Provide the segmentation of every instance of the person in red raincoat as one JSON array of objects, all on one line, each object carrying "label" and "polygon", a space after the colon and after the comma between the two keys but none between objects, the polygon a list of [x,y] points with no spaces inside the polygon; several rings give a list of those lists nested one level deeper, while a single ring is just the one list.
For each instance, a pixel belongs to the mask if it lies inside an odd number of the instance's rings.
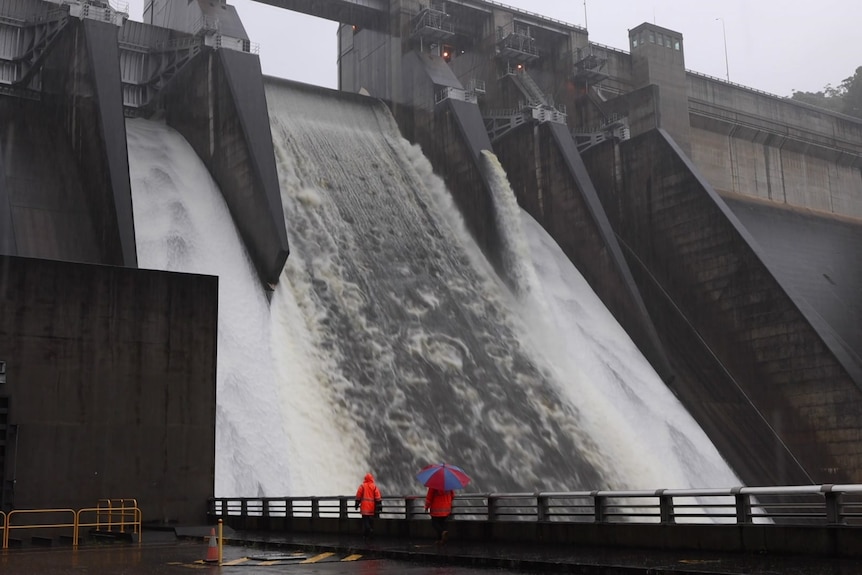
[{"label": "person in red raincoat", "polygon": [[445,527],[446,521],[451,513],[454,494],[452,490],[443,491],[435,488],[429,488],[425,500],[425,511],[430,513],[432,525],[437,535],[437,544],[441,545],[447,541],[448,532]]},{"label": "person in red raincoat", "polygon": [[355,501],[355,509],[359,509],[362,517],[363,535],[366,539],[373,537],[373,526],[372,521],[379,508],[382,503],[382,496],[380,490],[376,485],[372,473],[367,473],[362,484],[358,488]]}]

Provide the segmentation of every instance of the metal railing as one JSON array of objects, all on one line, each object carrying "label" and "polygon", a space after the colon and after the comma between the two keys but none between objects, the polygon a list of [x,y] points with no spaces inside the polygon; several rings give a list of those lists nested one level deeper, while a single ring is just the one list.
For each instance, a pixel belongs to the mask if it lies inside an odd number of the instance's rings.
[{"label": "metal railing", "polygon": [[437,105],[448,99],[459,100],[476,104],[478,100],[476,93],[467,91],[461,88],[449,87],[445,87],[435,93],[435,105]]},{"label": "metal railing", "polygon": [[[76,525],[75,518],[75,510],[59,508],[57,509],[36,509],[14,510],[10,511],[6,517],[6,527],[4,532],[2,549],[8,549],[10,533],[15,529],[39,529],[66,528],[74,530]],[[14,525],[12,519],[16,516],[29,517],[30,523]],[[70,520],[63,520],[66,516]]]},{"label": "metal railing", "polygon": [[494,0],[483,0],[484,3],[497,6],[513,13],[516,14],[526,15],[541,22],[551,22],[566,28],[576,29],[585,32],[588,30],[583,26],[566,22],[536,13],[528,11],[524,9],[513,7]]},{"label": "metal railing", "polygon": [[[142,514],[134,499],[115,499],[113,500],[100,500],[98,507],[77,510],[69,508],[43,509],[25,509],[13,510],[6,513],[0,512],[2,536],[2,549],[9,549],[10,534],[14,530],[27,530],[41,532],[59,530],[65,530],[71,535],[73,547],[78,545],[80,529],[91,527],[103,532],[111,532],[114,527],[119,527],[118,533],[126,533],[126,529],[140,541],[142,525]],[[85,522],[84,517],[96,516],[94,520]],[[14,518],[21,518],[21,523],[14,523]],[[119,507],[113,506],[115,502],[121,502]],[[108,507],[102,504],[108,502]]]},{"label": "metal railing", "polygon": [[[610,524],[639,523],[662,525],[673,524],[730,524],[835,525],[862,526],[862,484],[770,487],[741,487],[718,489],[668,489],[633,491],[591,491],[522,493],[456,494],[452,519],[470,521],[543,521]],[[360,512],[353,510],[353,496],[234,498],[212,498],[209,503],[209,514],[214,517],[338,518],[358,518]],[[380,518],[425,520],[423,495],[384,497]]]},{"label": "metal railing", "polygon": [[[124,532],[127,526],[131,528],[133,533],[139,533],[141,524],[140,513],[136,499],[117,498],[119,499],[100,499],[96,508],[85,510],[87,511],[96,511],[96,522],[93,526],[100,530],[104,527],[107,527],[107,531],[111,532],[113,527],[118,526],[120,534]],[[127,517],[132,517],[132,521],[126,521]],[[118,521],[114,521],[115,516],[119,517]],[[86,511],[82,510],[77,513],[80,515],[81,511]]]}]

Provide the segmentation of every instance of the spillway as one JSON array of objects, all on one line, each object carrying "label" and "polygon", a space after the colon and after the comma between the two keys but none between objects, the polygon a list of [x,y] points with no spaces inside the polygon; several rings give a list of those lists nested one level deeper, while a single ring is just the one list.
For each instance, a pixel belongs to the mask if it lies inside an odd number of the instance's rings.
[{"label": "spillway", "polygon": [[330,495],[352,493],[366,471],[374,472],[387,495],[421,492],[413,474],[427,462],[444,460],[462,465],[473,475],[473,491],[503,491],[725,486],[739,481],[563,254],[533,221],[520,211],[493,156],[485,160],[496,178],[495,205],[506,251],[502,278],[491,268],[467,232],[449,194],[419,149],[402,138],[388,109],[377,101],[270,79],[266,89],[291,254],[270,302],[261,288],[215,185],[183,139],[159,122],[129,119],[127,130],[140,267],[219,275],[220,281],[216,479],[215,496]]}]

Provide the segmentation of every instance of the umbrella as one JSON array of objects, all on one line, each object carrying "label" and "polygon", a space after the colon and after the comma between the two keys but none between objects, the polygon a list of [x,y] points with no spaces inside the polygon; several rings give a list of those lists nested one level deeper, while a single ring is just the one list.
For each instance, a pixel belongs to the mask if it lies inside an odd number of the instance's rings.
[{"label": "umbrella", "polygon": [[416,475],[417,479],[422,482],[425,486],[444,491],[464,488],[472,479],[459,467],[443,463],[427,465]]}]

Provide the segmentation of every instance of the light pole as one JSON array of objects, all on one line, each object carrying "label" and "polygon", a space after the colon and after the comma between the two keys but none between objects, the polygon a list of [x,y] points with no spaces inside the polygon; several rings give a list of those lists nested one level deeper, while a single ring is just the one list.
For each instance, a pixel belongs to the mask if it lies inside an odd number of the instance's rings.
[{"label": "light pole", "polygon": [[727,47],[726,34],[725,23],[724,18],[720,17],[715,20],[720,20],[722,24],[723,37],[724,45],[724,49],[726,68],[726,73],[727,81],[730,83],[728,58]]},{"label": "light pole", "polygon": [[585,29],[589,30],[588,29],[587,12],[587,4],[586,0],[584,0],[583,4],[584,6],[585,25]]}]

